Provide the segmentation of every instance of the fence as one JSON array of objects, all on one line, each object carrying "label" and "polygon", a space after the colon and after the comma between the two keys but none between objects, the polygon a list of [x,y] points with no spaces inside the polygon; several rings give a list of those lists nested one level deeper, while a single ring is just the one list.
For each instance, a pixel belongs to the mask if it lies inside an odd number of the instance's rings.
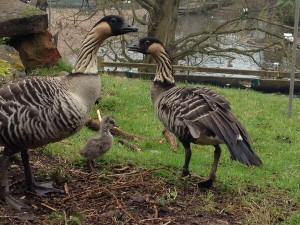
[{"label": "fence", "polygon": [[[267,92],[277,92],[288,93],[289,89],[289,81],[290,73],[286,72],[278,71],[252,70],[247,70],[224,68],[215,68],[192,66],[174,65],[175,80],[179,81],[211,84],[221,86],[244,88],[251,88],[255,90]],[[156,64],[121,62],[107,62],[103,61],[102,57],[99,57],[98,64],[99,71],[103,71],[111,75],[118,76],[122,76],[132,78],[153,79],[155,75],[153,72],[132,72],[131,70],[135,68],[153,70],[156,68]],[[300,73],[298,72],[294,74],[296,79],[295,84],[295,93],[300,93]],[[206,74],[200,75],[191,75],[190,72],[200,72]],[[123,68],[123,71],[115,70],[118,68]]]}]

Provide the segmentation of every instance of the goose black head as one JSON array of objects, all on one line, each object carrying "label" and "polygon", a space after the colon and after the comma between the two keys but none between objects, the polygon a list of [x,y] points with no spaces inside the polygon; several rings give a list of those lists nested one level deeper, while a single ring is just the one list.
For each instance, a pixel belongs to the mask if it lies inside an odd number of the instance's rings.
[{"label": "goose black head", "polygon": [[97,23],[96,23],[94,27],[101,26],[101,25],[104,26],[104,24],[108,25],[107,28],[108,32],[110,36],[116,36],[124,34],[131,32],[137,32],[138,30],[138,28],[125,22],[123,18],[117,15],[109,15],[104,17]]},{"label": "goose black head", "polygon": [[127,47],[129,51],[133,51],[138,52],[145,54],[154,54],[162,51],[163,49],[164,51],[164,46],[162,42],[156,38],[150,37],[144,37],[146,38],[141,38],[139,41],[135,42],[128,46]]}]

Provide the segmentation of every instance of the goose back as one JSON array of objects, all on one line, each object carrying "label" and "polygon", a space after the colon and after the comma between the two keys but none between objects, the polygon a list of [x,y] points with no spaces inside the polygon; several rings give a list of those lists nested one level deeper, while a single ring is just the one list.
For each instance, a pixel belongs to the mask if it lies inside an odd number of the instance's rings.
[{"label": "goose back", "polygon": [[95,102],[99,93],[99,84],[95,85],[93,92],[94,97],[83,95],[75,87],[77,82],[75,77],[69,78],[69,76],[63,76],[61,77],[34,77],[18,80],[1,88],[0,91],[0,143],[3,145],[13,147],[17,149],[23,149],[36,147],[48,143],[60,140],[74,133],[80,129],[84,123],[87,113],[90,109],[93,102]]},{"label": "goose back", "polygon": [[[190,140],[195,143],[202,144],[217,144],[221,143],[236,144],[238,140],[242,137],[248,142],[251,142],[248,134],[241,124],[234,116],[230,110],[230,105],[227,100],[213,91],[205,87],[178,87],[176,86],[163,93],[154,103],[156,114],[163,124],[180,139],[185,140]],[[208,139],[202,138],[206,135]]]}]

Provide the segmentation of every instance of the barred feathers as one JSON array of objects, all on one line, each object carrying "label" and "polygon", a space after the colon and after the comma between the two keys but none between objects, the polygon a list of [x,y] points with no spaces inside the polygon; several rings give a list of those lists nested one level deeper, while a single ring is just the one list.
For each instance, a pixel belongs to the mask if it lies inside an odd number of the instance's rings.
[{"label": "barred feathers", "polygon": [[64,82],[62,78],[32,77],[9,84],[0,89],[0,141],[2,145],[23,149],[35,147],[62,139],[77,131],[82,125],[86,115],[86,109],[82,107],[80,102],[76,101],[67,90],[69,84]]},{"label": "barred feathers", "polygon": [[250,137],[246,130],[231,111],[229,102],[223,97],[206,87],[179,87],[175,86],[172,63],[166,51],[161,42],[149,39],[154,41],[145,52],[151,54],[157,63],[156,75],[151,90],[151,96],[157,116],[168,130],[174,133],[181,142],[192,142],[196,144],[207,145],[216,145],[224,143],[227,145],[233,159],[237,160],[247,165],[261,165],[262,163],[258,156],[255,154],[250,145]]}]

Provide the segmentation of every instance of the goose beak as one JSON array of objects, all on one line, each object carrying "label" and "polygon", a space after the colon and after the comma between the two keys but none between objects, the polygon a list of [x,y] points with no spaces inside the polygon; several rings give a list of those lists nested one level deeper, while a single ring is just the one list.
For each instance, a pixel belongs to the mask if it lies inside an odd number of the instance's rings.
[{"label": "goose beak", "polygon": [[133,51],[140,52],[141,51],[139,46],[139,42],[135,42],[133,43],[128,46],[127,47],[129,51]]},{"label": "goose beak", "polygon": [[138,30],[138,28],[134,26],[127,23],[123,23],[123,25],[120,30],[121,33],[124,34],[131,32],[137,32]]}]

